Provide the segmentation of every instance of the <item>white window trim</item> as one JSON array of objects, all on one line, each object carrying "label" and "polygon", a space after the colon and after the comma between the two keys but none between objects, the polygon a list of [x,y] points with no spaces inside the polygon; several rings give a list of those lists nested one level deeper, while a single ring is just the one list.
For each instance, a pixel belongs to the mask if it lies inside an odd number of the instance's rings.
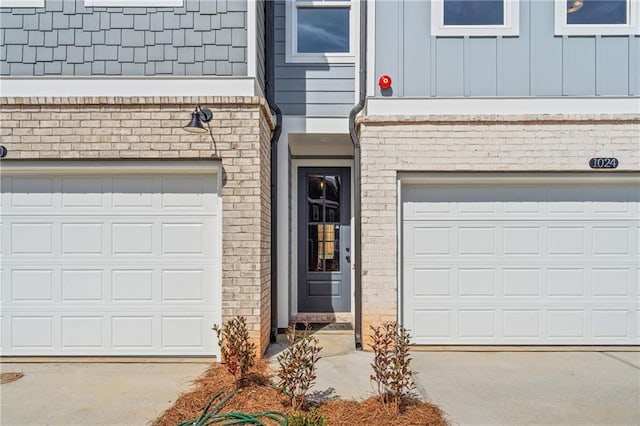
[{"label": "white window trim", "polygon": [[45,3],[45,0],[0,0],[0,8],[31,8],[44,7]]},{"label": "white window trim", "polygon": [[519,35],[519,0],[504,0],[504,25],[444,25],[444,0],[431,0],[431,36],[515,36]]},{"label": "white window trim", "polygon": [[[329,2],[317,1],[312,1],[298,2],[292,0],[286,2],[285,40],[286,58],[286,63],[352,63],[355,59],[356,30],[359,20],[359,0],[333,1]],[[349,52],[339,53],[297,53],[297,7],[299,4],[304,6],[323,7],[342,7],[349,8],[349,48]]]},{"label": "white window trim", "polygon": [[640,9],[638,0],[627,0],[627,12],[628,20],[627,24],[566,24],[566,0],[555,0],[555,35],[621,35],[640,34]]},{"label": "white window trim", "polygon": [[179,7],[183,6],[184,0],[85,0],[85,6],[88,7]]}]

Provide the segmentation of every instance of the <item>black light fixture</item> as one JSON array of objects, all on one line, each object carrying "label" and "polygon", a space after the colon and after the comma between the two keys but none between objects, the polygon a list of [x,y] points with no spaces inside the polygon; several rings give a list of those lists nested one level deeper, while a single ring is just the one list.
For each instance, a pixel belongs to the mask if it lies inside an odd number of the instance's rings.
[{"label": "black light fixture", "polygon": [[183,130],[193,133],[208,133],[209,131],[204,127],[203,122],[207,123],[212,120],[213,115],[212,111],[208,108],[205,107],[203,108],[197,105],[192,113],[191,119],[187,125],[183,126]]}]

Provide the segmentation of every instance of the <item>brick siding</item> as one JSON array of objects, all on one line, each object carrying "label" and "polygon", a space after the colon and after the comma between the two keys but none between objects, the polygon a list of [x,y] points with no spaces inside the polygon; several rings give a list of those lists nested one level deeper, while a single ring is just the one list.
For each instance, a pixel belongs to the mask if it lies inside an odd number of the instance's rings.
[{"label": "brick siding", "polygon": [[[91,159],[220,159],[223,169],[223,203],[222,314],[224,319],[237,314],[246,316],[251,329],[251,335],[262,353],[269,343],[270,313],[270,142],[273,123],[264,99],[256,97],[225,97],[71,98],[0,98],[0,139],[10,153],[1,161]],[[210,107],[214,115],[211,125],[215,145],[208,134],[191,134],[182,129],[196,104]]]},{"label": "brick siding", "polygon": [[359,120],[362,158],[362,290],[363,334],[366,339],[370,332],[368,326],[397,319],[398,306],[397,255],[397,176],[399,172],[474,171],[526,172],[594,172],[587,166],[591,157],[617,157],[620,161],[619,171],[640,171],[640,115],[624,116],[543,116],[513,116],[389,117],[365,116]]}]

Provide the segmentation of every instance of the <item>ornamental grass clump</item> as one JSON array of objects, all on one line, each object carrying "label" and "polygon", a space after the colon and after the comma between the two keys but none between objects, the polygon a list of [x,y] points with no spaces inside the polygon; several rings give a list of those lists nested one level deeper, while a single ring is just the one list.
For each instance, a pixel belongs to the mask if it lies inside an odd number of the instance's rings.
[{"label": "ornamental grass clump", "polygon": [[377,390],[381,401],[385,406],[393,408],[395,412],[399,413],[403,402],[407,401],[415,388],[413,377],[414,373],[410,368],[411,357],[409,357],[410,335],[404,327],[394,322],[386,322],[378,327],[372,327],[372,342],[370,346],[374,353],[374,359],[371,365],[374,372],[369,378],[377,385]]},{"label": "ornamental grass clump", "polygon": [[288,328],[286,334],[289,345],[277,358],[279,365],[279,369],[277,373],[278,381],[278,388],[287,396],[294,411],[300,410],[305,402],[306,395],[316,378],[316,364],[320,358],[319,353],[322,349],[318,344],[317,338],[311,335],[309,325],[305,322],[305,330],[300,334],[297,333],[294,326]]},{"label": "ornamental grass clump", "polygon": [[246,381],[249,371],[255,364],[255,344],[249,341],[249,334],[245,318],[241,316],[237,316],[228,320],[221,326],[214,324],[213,329],[216,333],[221,352],[222,360],[230,374],[234,376],[236,388],[241,387]]}]

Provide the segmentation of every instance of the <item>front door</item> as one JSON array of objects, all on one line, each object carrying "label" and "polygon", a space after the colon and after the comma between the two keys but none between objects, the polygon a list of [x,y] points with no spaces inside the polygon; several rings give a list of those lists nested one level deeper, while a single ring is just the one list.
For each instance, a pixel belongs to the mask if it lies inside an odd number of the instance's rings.
[{"label": "front door", "polygon": [[350,231],[350,168],[299,168],[298,189],[298,312],[349,312],[351,308],[350,268],[351,256]]}]

